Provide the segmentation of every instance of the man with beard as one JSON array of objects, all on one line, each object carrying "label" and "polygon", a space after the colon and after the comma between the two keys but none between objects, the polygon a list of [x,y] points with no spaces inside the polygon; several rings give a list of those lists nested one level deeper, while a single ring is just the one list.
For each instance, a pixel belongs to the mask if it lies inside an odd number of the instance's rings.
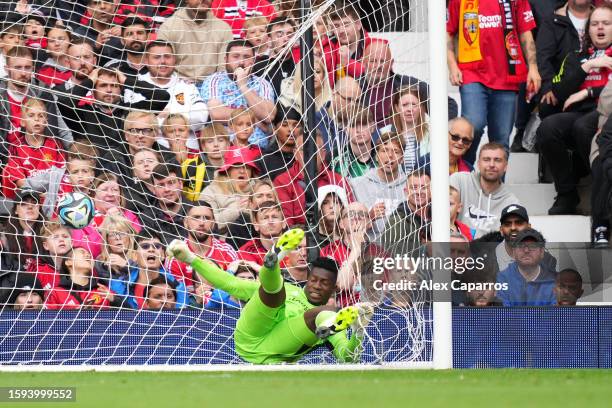
[{"label": "man with beard", "polygon": [[[144,60],[144,51],[148,35],[149,26],[145,21],[138,17],[129,17],[122,23],[121,34],[121,54],[116,58],[110,60],[104,66],[111,69],[117,69],[128,77],[142,75],[147,73],[147,67]],[[113,49],[112,55],[117,55],[118,51]],[[108,51],[107,47],[104,51]]]},{"label": "man with beard", "polygon": [[233,40],[227,46],[225,52],[225,70],[213,74],[204,80],[199,89],[202,98],[209,108],[210,116],[213,121],[228,122],[234,109],[246,108],[254,115],[256,126],[254,131],[248,141],[250,145],[255,144],[264,149],[268,146],[269,127],[275,115],[275,95],[271,84],[266,80],[252,74],[252,69],[254,62],[254,50],[251,44],[245,40]]},{"label": "man with beard", "polygon": [[223,21],[215,17],[210,10],[212,0],[185,0],[185,5],[164,22],[160,27],[158,33],[158,40],[167,41],[173,44],[177,57],[177,71],[181,76],[197,82],[201,81],[216,71],[224,62],[224,52],[226,44],[232,40],[233,36],[230,26]]},{"label": "man with beard", "polygon": [[196,86],[181,78],[176,71],[176,57],[172,44],[164,41],[154,41],[147,44],[145,51],[145,62],[148,72],[139,75],[138,79],[165,90],[169,93],[170,99],[159,118],[165,117],[169,114],[181,114],[188,118],[191,127],[190,136],[187,142],[187,146],[192,149],[199,150],[198,142],[196,138],[195,132],[199,132],[208,119],[208,108],[202,99]]},{"label": "man with beard", "polygon": [[[121,150],[123,122],[128,110],[135,109],[147,111],[161,111],[166,105],[169,99],[169,95],[165,90],[157,88],[132,76],[128,77],[120,72],[111,70],[107,68],[99,68],[92,71],[87,79],[83,80],[79,87],[73,87],[69,94],[58,95],[58,106],[67,125],[73,130],[74,138],[84,138],[101,151]],[[123,88],[128,89],[136,88],[145,98],[141,100],[133,100],[122,97]]]},{"label": "man with beard", "polygon": [[91,17],[87,25],[79,24],[74,27],[73,32],[75,36],[87,39],[93,43],[97,52],[101,55],[118,55],[123,47],[119,37],[121,34],[121,27],[112,23],[120,0],[88,0],[87,10]]},{"label": "man with beard", "polygon": [[495,229],[500,219],[502,209],[511,204],[519,204],[519,199],[509,191],[502,181],[508,165],[508,154],[504,145],[496,142],[491,142],[482,146],[478,158],[477,169],[469,173],[465,172],[458,172],[450,175],[450,185],[459,190],[464,209],[459,215],[458,220],[470,227],[473,236],[477,238]]},{"label": "man with beard", "polygon": [[66,93],[72,90],[75,86],[79,85],[86,80],[91,72],[96,68],[97,58],[95,53],[93,44],[89,40],[82,38],[76,38],[70,45],[67,51],[69,68],[71,69],[72,75],[67,81],[59,85],[54,88],[56,99],[58,94]]},{"label": "man with beard", "polygon": [[[228,244],[214,237],[215,223],[214,214],[210,204],[204,201],[194,202],[189,208],[183,222],[187,232],[187,236],[184,241],[189,249],[200,258],[206,259],[212,261],[222,269],[226,270],[230,264],[238,259],[237,255],[233,248]],[[184,282],[187,288],[190,293],[194,291],[194,285],[193,270],[191,266],[174,258],[170,258],[166,260],[165,267],[179,280]]]},{"label": "man with beard", "polygon": [[497,290],[497,295],[505,306],[542,306],[555,305],[557,301],[554,291],[556,276],[556,271],[542,262],[545,254],[545,241],[542,235],[536,230],[529,228],[520,232],[513,243],[513,256],[516,261],[500,272],[497,277],[497,283],[503,285],[503,289]]},{"label": "man with beard", "polygon": [[22,107],[28,99],[35,98],[44,101],[48,117],[48,124],[47,128],[50,135],[63,143],[66,149],[72,141],[72,135],[58,116],[56,104],[52,95],[42,87],[38,86],[33,75],[34,65],[31,51],[27,48],[19,46],[9,50],[6,56],[6,70],[8,74],[7,78],[0,80],[0,164],[4,163],[9,155],[9,149],[19,145],[23,140],[24,136],[21,131]]}]

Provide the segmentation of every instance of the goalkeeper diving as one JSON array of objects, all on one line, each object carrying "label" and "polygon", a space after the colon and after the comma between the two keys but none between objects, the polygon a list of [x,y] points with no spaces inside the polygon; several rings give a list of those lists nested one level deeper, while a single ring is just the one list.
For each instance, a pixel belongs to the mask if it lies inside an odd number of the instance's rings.
[{"label": "goalkeeper diving", "polygon": [[[304,355],[318,346],[326,343],[340,362],[358,362],[363,350],[362,342],[365,335],[365,329],[373,314],[373,308],[365,303],[339,309],[325,304],[335,292],[338,269],[334,261],[327,258],[319,258],[312,263],[304,289],[284,282],[279,263],[289,252],[296,249],[304,236],[302,229],[291,229],[281,235],[275,244],[266,254],[259,275],[259,282],[239,279],[221,269],[214,264],[193,254],[184,241],[173,240],[167,248],[167,255],[191,265],[194,270],[216,288],[226,291],[232,296],[247,302],[237,322],[234,337],[236,352],[245,361],[256,364],[270,364],[297,361]],[[346,330],[352,328],[350,337]]]}]

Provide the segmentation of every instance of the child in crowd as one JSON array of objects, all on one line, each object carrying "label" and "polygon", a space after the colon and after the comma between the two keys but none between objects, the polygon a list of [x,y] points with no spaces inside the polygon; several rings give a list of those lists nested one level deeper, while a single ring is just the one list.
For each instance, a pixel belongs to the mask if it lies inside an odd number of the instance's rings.
[{"label": "child in crowd", "polygon": [[[264,256],[287,227],[281,206],[278,202],[272,201],[265,201],[252,211],[252,223],[257,234],[257,236],[242,246],[239,250],[238,255],[240,259],[257,263],[259,265],[263,265]],[[284,260],[280,267],[285,267]]]},{"label": "child in crowd", "polygon": [[116,296],[107,286],[100,283],[92,275],[94,265],[94,261],[91,252],[87,249],[83,247],[76,247],[62,260],[60,268],[60,281],[58,285],[51,290],[45,302],[45,308],[49,309],[66,310],[84,308],[97,308],[108,309],[111,305],[116,307],[115,301],[121,298]]},{"label": "child in crowd", "polygon": [[182,163],[186,160],[197,156],[198,150],[188,146],[190,139],[190,127],[188,119],[182,114],[174,113],[176,114],[169,114],[163,122],[161,127],[163,136],[168,143],[169,149],[174,153],[177,163]]},{"label": "child in crowd", "polygon": [[25,45],[29,48],[35,49],[46,48],[47,46],[47,40],[45,37],[45,27],[47,23],[46,18],[39,12],[36,11],[29,14],[26,18],[24,29]]},{"label": "child in crowd", "polygon": [[251,144],[249,140],[253,133],[254,129],[253,116],[250,110],[242,108],[234,110],[230,116],[229,127],[231,134],[230,138],[234,146],[243,147],[247,147],[252,152],[253,160],[257,160],[262,154],[261,148],[256,144]]},{"label": "child in crowd", "polygon": [[47,133],[47,110],[44,102],[34,98],[29,98],[24,102],[21,122],[24,131],[20,141],[12,150],[2,175],[2,190],[6,198],[14,198],[17,189],[24,186],[27,178],[50,170],[53,167],[64,167],[64,157],[59,143]]},{"label": "child in crowd", "polygon": [[69,66],[68,54],[67,53],[71,40],[69,32],[65,29],[61,27],[52,27],[47,30],[47,45],[46,49],[48,57],[41,67],[37,71],[36,78],[44,84],[51,88],[63,83],[72,77],[72,71]]},{"label": "child in crowd", "polygon": [[0,33],[0,78],[5,78],[8,74],[5,68],[6,66],[6,55],[11,48],[23,45],[23,40],[22,33],[23,27],[19,24],[7,21],[3,23]]},{"label": "child in crowd", "polygon": [[262,16],[256,16],[254,17],[247,18],[243,26],[243,36],[254,48],[256,58],[262,56],[268,55],[268,48],[269,40],[267,32],[267,26],[269,22],[267,18]]},{"label": "child in crowd", "polygon": [[183,188],[183,194],[188,200],[197,201],[202,191],[213,180],[215,171],[224,164],[224,153],[229,149],[230,141],[229,135],[225,127],[218,123],[213,123],[202,129],[199,140],[200,152],[198,156],[185,160],[181,165],[181,172],[184,181]]},{"label": "child in crowd", "polygon": [[35,262],[31,263],[27,270],[36,276],[42,287],[45,292],[45,299],[48,295],[50,290],[59,284],[60,276],[58,271],[63,259],[72,249],[72,241],[69,229],[56,222],[48,222],[43,225],[40,237],[41,242],[39,255]]},{"label": "child in crowd", "polygon": [[127,295],[128,291],[129,271],[131,266],[135,265],[136,261],[136,249],[135,232],[130,222],[125,217],[118,215],[110,215],[105,218],[99,230],[103,242],[102,251],[96,260],[95,265],[95,271],[98,278],[103,279],[114,292],[121,295]]},{"label": "child in crowd", "polygon": [[91,195],[95,173],[97,150],[92,145],[81,142],[75,142],[68,151],[67,158],[67,162],[65,167],[51,167],[48,172],[37,173],[29,177],[25,181],[24,188],[30,188],[45,195],[42,209],[43,214],[48,218],[54,217],[57,204],[64,194],[76,191],[87,195]]},{"label": "child in crowd", "polygon": [[465,224],[457,220],[458,216],[463,209],[463,205],[461,201],[461,196],[459,190],[452,186],[449,187],[450,211],[450,220],[451,232],[459,233],[465,237],[469,241],[473,241],[473,236],[469,227]]}]

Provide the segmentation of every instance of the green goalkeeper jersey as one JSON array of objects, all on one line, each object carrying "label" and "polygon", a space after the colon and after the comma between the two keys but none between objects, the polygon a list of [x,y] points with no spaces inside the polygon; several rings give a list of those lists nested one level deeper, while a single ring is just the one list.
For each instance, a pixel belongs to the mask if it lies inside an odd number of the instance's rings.
[{"label": "green goalkeeper jersey", "polygon": [[345,331],[331,336],[324,340],[318,339],[312,331],[307,327],[303,317],[305,312],[317,306],[309,302],[303,289],[287,283],[284,284],[286,295],[285,303],[277,308],[271,308],[263,304],[258,295],[260,283],[256,281],[239,279],[220,269],[211,263],[197,257],[192,263],[193,269],[216,288],[227,292],[234,297],[248,302],[241,314],[234,333],[234,340],[237,353],[245,360],[253,363],[266,364],[297,361],[301,357],[316,347],[327,342],[337,359],[343,362],[352,362],[358,359],[362,339],[354,335],[349,339]]}]

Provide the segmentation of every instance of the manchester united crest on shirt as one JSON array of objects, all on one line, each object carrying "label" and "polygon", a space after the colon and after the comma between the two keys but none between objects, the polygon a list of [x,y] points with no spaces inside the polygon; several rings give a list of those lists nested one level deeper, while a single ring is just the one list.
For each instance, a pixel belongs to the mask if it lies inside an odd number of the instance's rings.
[{"label": "manchester united crest on shirt", "polygon": [[180,93],[176,95],[176,100],[179,104],[184,105],[185,103],[185,95],[184,93]]}]

